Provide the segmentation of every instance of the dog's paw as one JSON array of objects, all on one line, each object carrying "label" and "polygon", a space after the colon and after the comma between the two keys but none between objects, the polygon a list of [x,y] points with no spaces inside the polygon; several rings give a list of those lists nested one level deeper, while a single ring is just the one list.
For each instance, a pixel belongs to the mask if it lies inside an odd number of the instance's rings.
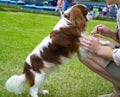
[{"label": "dog's paw", "polygon": [[49,94],[49,91],[47,90],[43,90],[39,92],[44,95]]}]

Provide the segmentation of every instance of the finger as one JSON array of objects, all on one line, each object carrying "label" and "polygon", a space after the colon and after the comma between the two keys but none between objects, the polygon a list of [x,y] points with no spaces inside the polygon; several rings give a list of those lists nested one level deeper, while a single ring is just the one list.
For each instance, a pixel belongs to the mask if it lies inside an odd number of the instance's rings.
[{"label": "finger", "polygon": [[83,40],[82,42],[81,40],[81,43],[82,47],[87,48],[89,48],[89,43]]},{"label": "finger", "polygon": [[80,43],[81,43],[82,47],[87,51],[89,51],[90,47],[90,41],[84,38],[85,39],[82,39]]},{"label": "finger", "polygon": [[103,27],[103,24],[98,24],[100,25],[97,25],[91,33],[91,34],[95,35],[93,34],[99,34],[99,27]]},{"label": "finger", "polygon": [[93,35],[98,33],[96,28],[90,33]]},{"label": "finger", "polygon": [[92,40],[93,37],[92,36],[88,36],[88,37],[81,38],[80,40],[81,44],[88,44],[89,45],[91,40]]}]

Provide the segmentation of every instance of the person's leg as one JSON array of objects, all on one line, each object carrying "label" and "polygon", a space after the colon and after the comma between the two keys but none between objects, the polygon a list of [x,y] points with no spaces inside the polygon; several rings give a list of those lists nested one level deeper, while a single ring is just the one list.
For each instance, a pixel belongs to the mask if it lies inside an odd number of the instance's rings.
[{"label": "person's leg", "polygon": [[104,61],[104,59],[98,56],[92,55],[91,55],[87,58],[83,58],[79,55],[81,54],[78,54],[78,57],[81,62],[93,71],[95,72],[102,77],[109,81],[114,85],[115,89],[115,96],[113,94],[113,97],[119,97],[120,97],[120,96],[116,96],[116,94],[120,94],[120,81],[116,79],[116,78],[106,71],[104,65],[103,67]]},{"label": "person's leg", "polygon": [[66,4],[64,4],[62,10],[62,11],[66,11],[68,7]]},{"label": "person's leg", "polygon": [[115,89],[114,93],[111,95],[114,97],[120,97],[120,87],[119,87],[115,85],[114,84]]},{"label": "person's leg", "polygon": [[73,5],[71,4],[69,4],[67,9],[71,8]]}]

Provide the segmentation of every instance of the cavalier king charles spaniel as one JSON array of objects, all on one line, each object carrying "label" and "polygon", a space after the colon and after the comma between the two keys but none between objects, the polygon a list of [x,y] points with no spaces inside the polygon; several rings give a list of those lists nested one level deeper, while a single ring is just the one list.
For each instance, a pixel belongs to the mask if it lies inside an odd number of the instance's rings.
[{"label": "cavalier king charles spaniel", "polygon": [[20,75],[14,75],[7,80],[6,85],[7,90],[16,94],[20,94],[25,84],[26,83],[28,82],[30,86],[30,95],[33,97],[38,97],[38,93],[47,94],[49,93],[48,90],[42,90],[42,87],[46,77],[48,75],[60,67],[62,63],[63,64],[65,63],[70,59],[71,59],[74,54],[77,53],[80,47],[80,38],[85,34],[86,30],[86,25],[87,21],[91,18],[89,14],[88,15],[88,10],[86,6],[78,4],[72,7],[64,12],[64,13],[60,20],[49,35],[45,38],[42,41],[28,56],[24,64],[24,69],[22,74]]}]

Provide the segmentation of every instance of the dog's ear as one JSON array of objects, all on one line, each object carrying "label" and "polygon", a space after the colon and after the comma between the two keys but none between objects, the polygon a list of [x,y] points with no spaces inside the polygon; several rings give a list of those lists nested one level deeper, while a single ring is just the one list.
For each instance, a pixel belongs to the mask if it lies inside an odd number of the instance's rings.
[{"label": "dog's ear", "polygon": [[87,9],[84,8],[86,7],[81,6],[77,6],[73,8],[70,13],[70,20],[74,26],[80,26],[84,28],[86,23],[86,19],[87,21],[86,17],[87,13]]}]

